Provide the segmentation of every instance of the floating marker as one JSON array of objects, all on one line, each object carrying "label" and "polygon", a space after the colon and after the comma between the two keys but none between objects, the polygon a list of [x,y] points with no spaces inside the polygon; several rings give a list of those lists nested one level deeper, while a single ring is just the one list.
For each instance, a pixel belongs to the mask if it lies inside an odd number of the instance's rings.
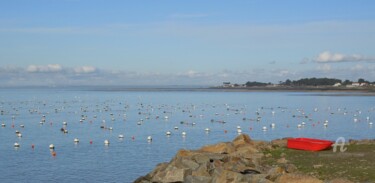
[{"label": "floating marker", "polygon": [[110,143],[109,140],[104,140],[104,144],[107,145],[111,144]]}]

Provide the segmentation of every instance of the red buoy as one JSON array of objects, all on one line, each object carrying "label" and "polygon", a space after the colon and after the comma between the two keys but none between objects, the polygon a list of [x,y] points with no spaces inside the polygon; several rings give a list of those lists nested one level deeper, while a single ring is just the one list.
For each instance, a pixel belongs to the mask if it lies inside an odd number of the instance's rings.
[{"label": "red buoy", "polygon": [[91,145],[93,143],[91,139],[90,142]]},{"label": "red buoy", "polygon": [[35,146],[34,145],[33,143],[31,146],[33,150]]},{"label": "red buoy", "polygon": [[227,130],[224,130],[224,133],[227,133]]},{"label": "red buoy", "polygon": [[135,138],[136,137],[132,136],[132,140],[135,140]]}]

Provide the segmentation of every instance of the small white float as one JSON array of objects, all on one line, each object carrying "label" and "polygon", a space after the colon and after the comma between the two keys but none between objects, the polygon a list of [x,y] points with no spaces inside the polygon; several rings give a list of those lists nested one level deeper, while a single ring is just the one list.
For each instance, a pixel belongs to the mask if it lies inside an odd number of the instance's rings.
[{"label": "small white float", "polygon": [[147,139],[150,143],[152,140],[152,136],[148,136]]},{"label": "small white float", "polygon": [[20,147],[20,144],[16,142],[15,144],[14,142],[14,147],[16,148]]},{"label": "small white float", "polygon": [[104,140],[104,144],[107,145],[111,144],[110,143],[109,140]]},{"label": "small white float", "polygon": [[166,133],[167,136],[170,136],[171,134],[170,130],[169,132],[168,130]]}]

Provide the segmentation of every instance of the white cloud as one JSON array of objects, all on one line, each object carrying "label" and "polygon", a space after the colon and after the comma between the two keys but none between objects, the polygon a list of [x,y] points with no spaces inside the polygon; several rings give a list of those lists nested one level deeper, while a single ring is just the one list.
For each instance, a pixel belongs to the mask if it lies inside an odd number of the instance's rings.
[{"label": "white cloud", "polygon": [[365,61],[370,62],[375,61],[375,57],[369,57],[357,54],[350,55],[346,55],[341,53],[332,53],[328,51],[325,51],[321,53],[314,59],[315,62],[320,63],[328,63],[347,62],[356,62]]},{"label": "white cloud", "polygon": [[326,72],[327,73],[331,71],[331,66],[328,64],[322,64],[324,65],[319,65],[317,69],[320,71]]},{"label": "white cloud", "polygon": [[26,71],[31,73],[48,72],[59,72],[63,70],[62,66],[58,64],[50,64],[46,65],[29,65],[26,69]]},{"label": "white cloud", "polygon": [[79,74],[83,74],[92,73],[97,71],[97,68],[92,66],[83,66],[79,67],[76,67],[73,69],[75,73]]}]

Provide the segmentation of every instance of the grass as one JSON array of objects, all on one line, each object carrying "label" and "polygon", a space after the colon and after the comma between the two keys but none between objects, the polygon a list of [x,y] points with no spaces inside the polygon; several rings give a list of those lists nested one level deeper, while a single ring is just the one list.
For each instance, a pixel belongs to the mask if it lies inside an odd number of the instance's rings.
[{"label": "grass", "polygon": [[325,180],[330,180],[336,178],[344,178],[356,182],[375,182],[375,144],[353,144],[346,146],[347,150],[344,152],[337,151],[329,150],[317,152],[313,152],[289,149],[282,147],[270,150],[265,150],[264,154],[268,157],[263,159],[264,163],[268,165],[278,165],[277,160],[284,156],[288,161],[288,162],[293,164],[298,168],[298,172],[310,175]]}]

